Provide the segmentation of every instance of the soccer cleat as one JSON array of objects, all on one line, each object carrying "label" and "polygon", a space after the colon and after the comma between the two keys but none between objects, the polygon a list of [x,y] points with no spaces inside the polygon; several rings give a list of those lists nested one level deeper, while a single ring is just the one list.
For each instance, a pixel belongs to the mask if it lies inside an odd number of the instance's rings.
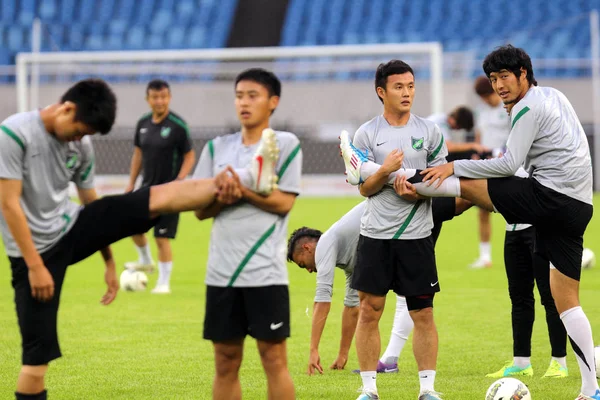
[{"label": "soccer cleat", "polygon": [[442,394],[434,391],[426,390],[420,394],[418,398],[418,400],[442,400],[441,395]]},{"label": "soccer cleat", "polygon": [[263,130],[260,144],[251,162],[250,169],[250,173],[253,179],[254,185],[253,190],[258,193],[264,195],[268,195],[277,188],[277,177],[275,169],[279,154],[279,150],[276,135],[272,129],[268,128]]},{"label": "soccer cleat", "polygon": [[341,131],[340,140],[340,148],[342,157],[346,168],[345,172],[347,176],[347,182],[354,186],[362,183],[360,172],[361,167],[364,162],[368,161],[367,157],[360,150],[356,149],[350,140],[348,131]]},{"label": "soccer cleat", "polygon": [[170,287],[168,284],[164,284],[160,285],[157,284],[155,288],[150,292],[153,294],[170,294],[171,292]]},{"label": "soccer cleat", "polygon": [[397,363],[389,364],[382,363],[381,361],[378,361],[377,369],[377,373],[396,373],[399,371]]},{"label": "soccer cleat", "polygon": [[126,262],[124,265],[125,269],[127,269],[133,271],[144,271],[149,273],[153,273],[156,266],[152,263],[148,264],[141,263],[140,261],[134,261],[132,262]]},{"label": "soccer cleat", "polygon": [[553,359],[550,364],[545,374],[544,374],[543,378],[563,378],[568,377],[568,369],[564,367],[561,366],[557,361]]},{"label": "soccer cleat", "polygon": [[498,371],[494,373],[487,374],[486,377],[494,378],[498,378],[516,376],[533,376],[533,369],[531,364],[524,368],[516,367],[518,366],[513,365],[512,361],[510,361],[505,364],[505,366]]},{"label": "soccer cleat", "polygon": [[[381,361],[378,361],[378,363],[376,371],[378,373],[395,373],[399,372],[399,369],[397,363],[389,364],[382,363]],[[360,369],[355,369],[351,372],[356,374],[360,374]]]},{"label": "soccer cleat", "polygon": [[367,392],[362,392],[356,400],[379,400],[380,398],[377,393]]},{"label": "soccer cleat", "polygon": [[490,260],[486,260],[481,258],[476,259],[473,263],[469,265],[469,268],[474,269],[479,269],[490,268],[492,267],[492,263]]},{"label": "soccer cleat", "polygon": [[600,400],[600,390],[596,390],[596,393],[592,396],[587,396],[581,393],[580,394],[575,400]]}]

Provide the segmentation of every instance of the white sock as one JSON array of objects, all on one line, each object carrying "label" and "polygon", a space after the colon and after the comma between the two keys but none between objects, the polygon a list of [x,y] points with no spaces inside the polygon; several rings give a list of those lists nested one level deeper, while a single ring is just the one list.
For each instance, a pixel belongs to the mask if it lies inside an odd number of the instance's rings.
[{"label": "white sock", "polygon": [[377,394],[376,379],[376,371],[366,371],[364,372],[360,372],[363,384],[363,392]]},{"label": "white sock", "polygon": [[[363,181],[377,172],[382,165],[369,161],[362,163],[360,171],[361,177]],[[413,177],[416,173],[416,169],[406,169],[403,168],[391,173],[388,180],[387,184],[393,185],[394,181],[397,176],[405,176],[409,178]]]},{"label": "white sock", "polygon": [[519,368],[523,369],[529,366],[531,363],[530,357],[513,357],[513,365]]},{"label": "white sock", "polygon": [[569,309],[559,315],[571,340],[572,346],[576,354],[576,358],[581,372],[582,384],[581,393],[588,396],[592,396],[599,388],[597,381],[595,363],[593,337],[590,322],[580,306]]},{"label": "white sock", "polygon": [[489,242],[480,242],[479,246],[480,256],[479,256],[481,260],[487,261],[491,261],[491,243]]},{"label": "white sock", "polygon": [[551,361],[553,360],[559,363],[560,366],[564,368],[567,368],[567,362],[566,357],[552,357]]},{"label": "white sock", "polygon": [[423,182],[415,184],[418,193],[425,196],[432,197],[460,197],[461,192],[460,187],[460,179],[455,176],[450,176],[443,182],[439,188],[436,188],[437,180],[429,185],[430,182]]},{"label": "white sock", "polygon": [[420,394],[426,391],[435,391],[434,386],[436,371],[432,370],[424,370],[419,372],[420,390]]},{"label": "white sock", "polygon": [[238,175],[240,179],[240,183],[244,186],[251,189],[255,187],[255,183],[249,169],[245,168],[246,169],[235,169],[236,174]]},{"label": "white sock", "polygon": [[148,243],[145,244],[147,245],[141,247],[136,245],[136,250],[137,248],[139,258],[138,259],[140,264],[148,265],[149,264],[153,264],[152,256],[151,255],[150,248]]},{"label": "white sock", "polygon": [[158,264],[159,274],[157,282],[157,285],[169,285],[170,283],[170,277],[172,269],[173,263],[172,261],[168,262],[159,262]]},{"label": "white sock", "polygon": [[379,360],[385,364],[393,364],[397,363],[400,354],[414,326],[414,323],[408,311],[406,303],[406,298],[402,296],[397,296],[396,310],[391,334],[389,342],[385,351]]}]

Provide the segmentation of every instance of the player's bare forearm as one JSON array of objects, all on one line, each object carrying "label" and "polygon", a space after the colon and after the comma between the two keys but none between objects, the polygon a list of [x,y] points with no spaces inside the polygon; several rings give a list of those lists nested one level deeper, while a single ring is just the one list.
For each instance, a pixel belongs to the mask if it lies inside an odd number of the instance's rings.
[{"label": "player's bare forearm", "polygon": [[196,210],[194,213],[197,219],[201,221],[207,219],[213,218],[219,214],[222,209],[226,207],[226,205],[216,200],[207,207],[203,209]]},{"label": "player's bare forearm", "polygon": [[14,239],[29,269],[34,269],[45,266],[43,261],[35,246],[25,215],[20,203],[20,197],[22,189],[22,182],[15,180],[0,179],[0,207],[10,232]]},{"label": "player's bare forearm", "polygon": [[108,246],[100,250],[100,252],[107,267],[111,266],[110,265],[110,262],[113,261],[113,255],[110,246]]},{"label": "player's bare forearm", "polygon": [[194,165],[195,161],[195,152],[194,150],[190,150],[184,155],[182,164],[179,172],[177,176],[177,180],[182,180],[186,178],[190,173]]},{"label": "player's bare forearm", "polygon": [[270,195],[266,196],[260,195],[245,187],[242,187],[242,198],[248,202],[264,211],[280,215],[286,215],[292,208],[296,198],[296,194],[284,192],[275,189]]},{"label": "player's bare forearm", "polygon": [[344,306],[342,317],[342,328],[339,354],[347,357],[349,353],[350,348],[355,332],[357,324],[359,311],[359,307],[352,307]]},{"label": "player's bare forearm", "polygon": [[369,197],[379,192],[386,184],[388,182],[390,173],[389,173],[384,169],[381,166],[378,171],[374,174],[366,179],[359,187],[360,194],[365,197]]},{"label": "player's bare forearm", "polygon": [[312,326],[311,333],[310,350],[318,350],[320,341],[326,322],[331,306],[331,302],[314,302],[313,313]]},{"label": "player's bare forearm", "polygon": [[142,165],[142,153],[140,148],[134,145],[134,154],[133,152],[130,168],[129,187],[133,188],[138,177],[140,173]]}]

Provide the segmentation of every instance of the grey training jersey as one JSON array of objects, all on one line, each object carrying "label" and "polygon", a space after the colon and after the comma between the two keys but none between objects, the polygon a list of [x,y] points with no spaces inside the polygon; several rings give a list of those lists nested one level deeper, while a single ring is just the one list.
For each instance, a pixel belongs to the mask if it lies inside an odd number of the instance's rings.
[{"label": "grey training jersey", "polygon": [[500,102],[497,106],[493,107],[485,103],[481,104],[476,113],[476,127],[479,131],[480,135],[481,144],[493,150],[496,149],[502,149],[505,147],[510,131],[510,118],[506,111],[502,102]]},{"label": "grey training jersey", "polygon": [[[275,285],[288,285],[286,253],[288,216],[282,216],[264,211],[244,200],[222,210],[214,219],[211,231],[206,280],[207,285],[222,287],[232,286],[237,287],[257,287]],[[259,144],[243,146],[241,132],[233,134],[218,137],[210,141],[205,145],[194,173],[194,178],[208,178],[213,177],[228,165],[240,169],[248,166]],[[284,192],[300,194],[302,154],[298,138],[292,133],[275,131],[280,151],[279,159],[276,168],[279,176],[278,189]]]},{"label": "grey training jersey", "polygon": [[588,143],[585,133],[573,108],[567,98],[558,90],[547,87],[531,87],[523,99],[516,104],[511,111],[511,130],[507,143],[507,150],[502,158],[487,160],[459,160],[454,162],[454,171],[456,176],[471,178],[490,178],[512,176],[524,162],[526,169],[540,184],[585,203],[592,204],[592,169]]},{"label": "grey training jersey", "polygon": [[[432,122],[411,113],[408,123],[403,126],[391,126],[383,116],[379,116],[361,126],[356,133],[353,142],[358,149],[366,152],[369,160],[382,165],[386,157],[393,149],[401,149],[404,153],[403,167],[409,169],[424,169],[430,166],[440,165],[446,163],[447,150],[442,133],[437,125]],[[367,205],[362,218],[360,233],[364,236],[377,239],[420,239],[430,236],[433,225],[431,207],[431,200],[412,202],[405,200],[396,194],[392,186],[386,185],[381,191],[367,199]]]},{"label": "grey training jersey", "polygon": [[[25,214],[35,247],[39,253],[43,253],[57,243],[65,233],[69,231],[78,215],[80,206],[70,201],[68,191],[69,182],[73,181],[79,188],[85,189],[94,188],[94,155],[91,139],[86,136],[79,142],[61,142],[47,132],[41,120],[39,110],[12,115],[0,124],[0,178],[22,180],[21,206]],[[5,218],[0,216],[0,227],[6,252],[10,257],[22,257],[21,253],[8,228]]]},{"label": "grey training jersey", "polygon": [[356,255],[362,216],[366,207],[366,201],[363,201],[353,208],[327,230],[320,238],[316,246],[315,259],[317,271],[317,284],[315,302],[331,302],[333,291],[334,275],[335,267],[342,269],[346,276],[346,287],[344,305],[350,307],[355,307],[359,305],[358,292],[350,287],[356,260]]}]

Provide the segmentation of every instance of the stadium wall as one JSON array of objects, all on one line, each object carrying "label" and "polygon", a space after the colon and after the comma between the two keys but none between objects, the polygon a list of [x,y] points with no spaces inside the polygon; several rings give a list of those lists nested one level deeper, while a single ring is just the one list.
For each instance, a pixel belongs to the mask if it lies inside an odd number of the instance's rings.
[{"label": "stadium wall", "polygon": [[[284,82],[280,106],[274,115],[274,124],[290,126],[314,127],[317,135],[320,126],[336,126],[336,124],[347,124],[349,128],[354,128],[381,112],[381,105],[377,98],[371,81],[295,81]],[[173,100],[170,107],[181,115],[191,127],[217,127],[238,125],[233,106],[233,84],[229,82],[218,82],[196,83],[172,83]],[[133,127],[141,115],[149,111],[145,99],[145,84],[118,83],[113,85],[119,101],[119,109],[116,126],[121,127]],[[554,87],[562,91],[570,100],[583,123],[593,123],[592,79],[544,80],[539,81],[540,85]],[[472,105],[476,104],[476,96],[473,92],[471,80],[445,80],[444,85],[443,108],[448,111],[455,106],[463,104]],[[0,87],[0,114],[5,117],[16,112],[16,87],[6,85]],[[413,110],[416,114],[425,116],[430,113],[430,94],[428,82],[417,82],[417,94]],[[55,102],[67,88],[69,84],[43,84],[39,89],[40,106]],[[337,127],[329,132],[325,128],[324,135],[335,135]]]}]

